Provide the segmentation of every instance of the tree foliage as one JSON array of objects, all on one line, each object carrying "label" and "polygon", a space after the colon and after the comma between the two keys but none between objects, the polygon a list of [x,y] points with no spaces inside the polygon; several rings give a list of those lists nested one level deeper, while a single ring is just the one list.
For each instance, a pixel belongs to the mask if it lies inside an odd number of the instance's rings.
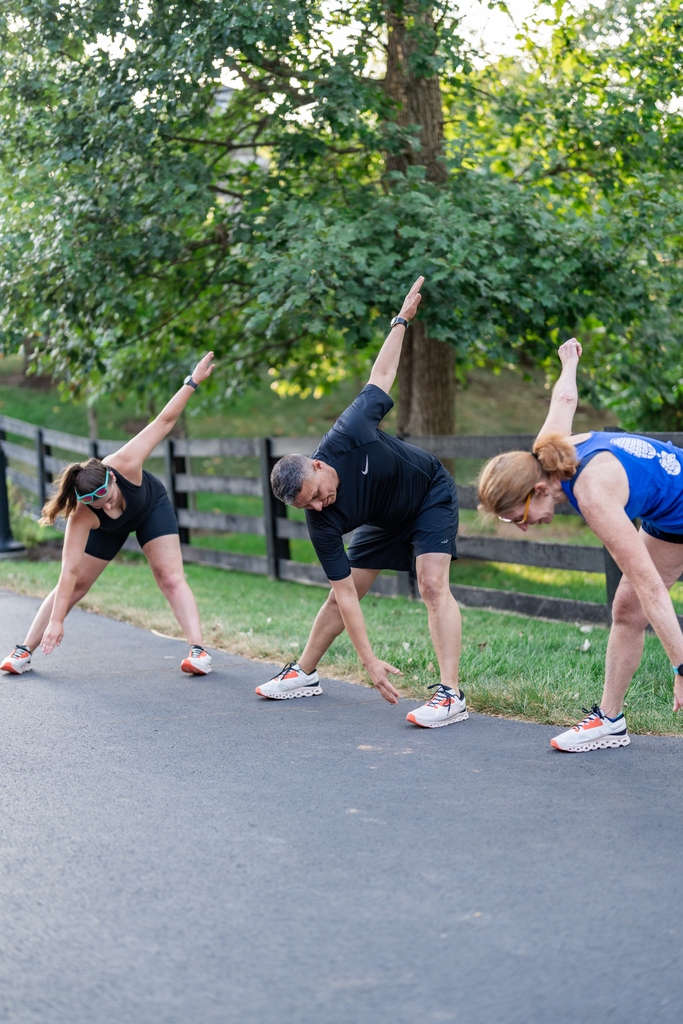
[{"label": "tree foliage", "polygon": [[[672,376],[671,344],[680,323],[681,131],[674,100],[680,79],[680,2],[612,4],[579,12],[559,1],[543,43],[529,30],[523,59],[483,64],[461,33],[458,6],[445,0],[329,0],[138,2],[131,0],[16,0],[3,3],[0,30],[6,76],[0,99],[3,130],[0,146],[1,343],[7,350],[29,340],[38,364],[49,366],[75,391],[88,380],[101,388],[134,387],[145,392],[181,369],[198,349],[214,348],[231,386],[271,366],[277,383],[304,390],[327,386],[370,352],[414,277],[426,274],[423,333],[454,348],[461,374],[474,362],[543,362],[561,333],[584,332],[592,392],[634,417],[654,414],[658,401],[678,417],[682,384]],[[649,399],[644,399],[641,350],[645,357]]]}]

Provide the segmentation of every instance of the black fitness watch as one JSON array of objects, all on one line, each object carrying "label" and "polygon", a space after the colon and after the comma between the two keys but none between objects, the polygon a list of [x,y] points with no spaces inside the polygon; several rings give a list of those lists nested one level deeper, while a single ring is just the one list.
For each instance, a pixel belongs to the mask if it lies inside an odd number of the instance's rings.
[{"label": "black fitness watch", "polygon": [[676,666],[672,664],[671,666],[674,673],[674,675],[678,675],[683,676],[683,663],[677,666]]},{"label": "black fitness watch", "polygon": [[403,325],[407,329],[409,325],[409,321],[399,316],[395,316],[390,323],[390,327],[392,328],[398,325]]},{"label": "black fitness watch", "polygon": [[195,382],[190,374],[184,379],[183,384],[188,385],[194,390],[198,390],[199,384]]}]

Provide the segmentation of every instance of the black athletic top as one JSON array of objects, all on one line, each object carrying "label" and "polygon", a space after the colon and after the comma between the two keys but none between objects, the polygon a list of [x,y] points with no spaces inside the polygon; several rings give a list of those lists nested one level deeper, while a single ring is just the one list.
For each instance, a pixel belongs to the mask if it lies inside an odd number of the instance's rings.
[{"label": "black athletic top", "polygon": [[151,510],[156,502],[160,492],[166,492],[159,480],[146,470],[142,470],[142,481],[140,485],[136,485],[127,480],[119,471],[114,469],[117,483],[125,499],[126,507],[121,516],[117,518],[112,518],[101,508],[91,508],[92,512],[96,514],[100,523],[99,529],[106,532],[115,532],[124,531],[128,534],[137,530]]},{"label": "black athletic top", "polygon": [[349,576],[351,571],[342,540],[343,535],[367,523],[391,531],[399,529],[416,517],[429,491],[435,476],[443,468],[436,457],[379,430],[378,424],[395,403],[380,387],[368,384],[323,438],[311,458],[321,460],[335,469],[340,480],[335,503],[320,511],[305,510],[311,541],[329,580],[340,580]]}]

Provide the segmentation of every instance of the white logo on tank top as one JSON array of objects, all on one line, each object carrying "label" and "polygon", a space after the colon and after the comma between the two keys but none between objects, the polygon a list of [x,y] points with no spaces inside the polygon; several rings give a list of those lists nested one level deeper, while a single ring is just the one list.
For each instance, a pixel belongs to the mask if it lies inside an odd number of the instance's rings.
[{"label": "white logo on tank top", "polygon": [[673,453],[667,452],[661,452],[659,458],[660,464],[666,473],[673,476],[679,475],[681,471],[681,466],[679,460]]},{"label": "white logo on tank top", "polygon": [[367,475],[367,474],[369,470],[369,458],[367,454],[366,455],[366,459],[365,468],[361,471],[362,475]]},{"label": "white logo on tank top", "polygon": [[639,458],[646,459],[652,459],[656,457],[657,453],[655,448],[651,443],[640,438],[630,437],[612,438],[609,443],[620,448],[632,455]]},{"label": "white logo on tank top", "polygon": [[[620,448],[638,458],[650,460],[657,457],[657,452],[655,448],[650,442],[640,438],[625,437],[623,438],[612,438],[609,443]],[[659,453],[658,460],[662,468],[668,475],[675,476],[681,473],[681,465],[676,455],[667,451]]]}]

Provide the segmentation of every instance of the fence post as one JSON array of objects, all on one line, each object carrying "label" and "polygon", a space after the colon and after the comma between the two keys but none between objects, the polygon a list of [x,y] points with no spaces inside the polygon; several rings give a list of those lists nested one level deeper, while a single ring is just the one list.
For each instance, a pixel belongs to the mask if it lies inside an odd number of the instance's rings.
[{"label": "fence post", "polygon": [[3,445],[0,442],[0,556],[12,553],[19,553],[25,550],[24,545],[14,540],[11,530],[7,484],[7,464]]},{"label": "fence post", "polygon": [[37,479],[39,504],[42,506],[47,499],[47,484],[44,453],[43,432],[39,427],[36,434],[35,444],[37,459]]},{"label": "fence post", "polygon": [[413,569],[409,571],[397,571],[397,591],[398,595],[414,601],[416,594],[416,579]]},{"label": "fence post", "polygon": [[272,454],[272,443],[270,438],[259,438],[261,479],[263,494],[263,503],[267,559],[268,565],[268,575],[274,579],[280,578],[280,560],[290,560],[290,544],[288,539],[277,537],[277,519],[287,519],[287,506],[272,494],[270,483],[270,473],[276,461]]},{"label": "fence post", "polygon": [[605,565],[607,619],[610,625],[612,621],[612,607],[615,594],[622,576],[622,572],[608,550],[605,547],[603,550]]},{"label": "fence post", "polygon": [[[176,478],[178,474],[186,472],[186,461],[184,457],[175,455],[175,447],[173,439],[168,438],[166,442],[165,465],[166,486],[174,509],[177,515],[179,509],[188,509],[187,493],[178,491],[176,485]],[[179,538],[181,544],[191,544],[190,531],[188,527],[179,525]]]},{"label": "fence post", "polygon": [[90,439],[89,444],[90,458],[99,459],[99,445],[97,440]]}]

